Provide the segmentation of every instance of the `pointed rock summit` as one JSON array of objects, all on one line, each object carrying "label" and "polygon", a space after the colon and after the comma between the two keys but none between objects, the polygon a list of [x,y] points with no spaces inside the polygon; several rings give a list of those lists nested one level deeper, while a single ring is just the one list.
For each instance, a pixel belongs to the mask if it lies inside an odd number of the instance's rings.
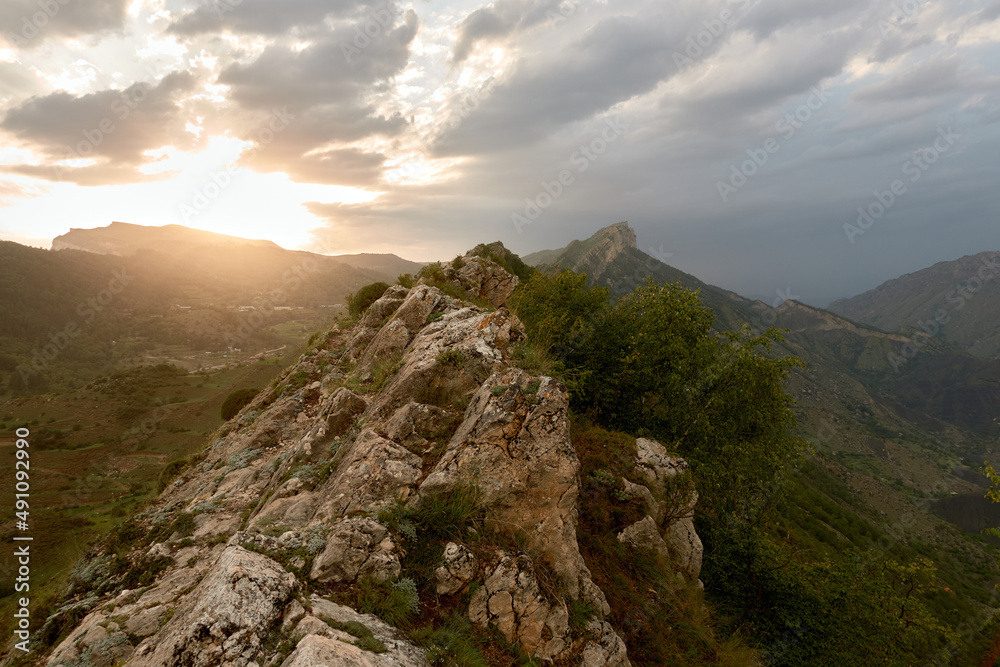
[{"label": "pointed rock summit", "polygon": [[586,273],[592,281],[597,281],[614,261],[629,251],[638,249],[636,236],[634,231],[627,222],[620,222],[600,230],[588,239],[582,241],[574,240],[565,248],[558,250],[546,250],[524,256],[525,262],[542,270],[555,269],[569,269],[577,273]]}]

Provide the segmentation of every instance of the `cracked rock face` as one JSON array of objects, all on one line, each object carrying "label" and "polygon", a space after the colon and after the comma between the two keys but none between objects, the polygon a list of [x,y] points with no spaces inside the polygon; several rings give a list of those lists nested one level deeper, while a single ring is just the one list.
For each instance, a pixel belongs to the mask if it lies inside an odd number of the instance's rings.
[{"label": "cracked rock face", "polygon": [[477,557],[468,548],[450,541],[445,547],[442,566],[435,571],[436,591],[438,595],[452,595],[461,591],[474,579],[478,572],[479,566]]},{"label": "cracked rock face", "polygon": [[545,660],[554,658],[566,648],[569,631],[569,615],[565,603],[553,604],[542,594],[530,560],[525,556],[511,556],[500,552],[501,560],[485,579],[483,587],[477,590],[470,602],[469,611],[470,620],[480,626],[494,625],[503,633],[508,642],[520,644],[526,652]]},{"label": "cracked rock face", "polygon": [[[533,376],[510,365],[510,345],[524,338],[522,323],[503,306],[518,281],[489,259],[469,257],[442,267],[445,279],[497,310],[462,302],[427,284],[390,287],[350,331],[334,329],[285,373],[284,381],[263,392],[214,438],[203,457],[187,468],[137,521],[154,539],[134,541],[129,558],[154,557],[170,565],[149,587],[124,592],[125,575],[109,575],[110,556],[96,552],[74,583],[80,588],[64,609],[85,617],[48,657],[48,665],[219,667],[425,666],[425,652],[382,621],[319,597],[293,597],[300,583],[331,590],[346,589],[363,577],[384,583],[408,575],[400,565],[417,527],[397,525],[398,535],[374,519],[378,511],[399,502],[411,508],[426,498],[467,485],[475,486],[487,521],[519,533],[527,543],[527,554],[449,542],[427,590],[460,605],[462,594],[475,589],[465,613],[476,625],[494,627],[537,659],[596,667],[629,665],[625,644],[608,621],[612,610],[580,554],[576,532],[580,490],[580,463],[570,438],[567,388],[553,378]],[[642,483],[625,482],[625,491],[645,503],[649,516],[621,532],[623,542],[667,550],[681,572],[697,578],[702,552],[690,518],[697,496],[686,499],[681,520],[666,498],[671,481],[688,467],[652,440],[639,440],[636,463]],[[595,611],[585,628],[570,629],[568,605],[580,599]],[[189,541],[163,534],[183,512],[195,515]],[[271,649],[278,632],[297,643],[283,652]],[[386,646],[384,654],[367,650],[358,632]],[[119,588],[100,588],[107,577],[118,577]]]},{"label": "cracked rock face", "polygon": [[322,500],[314,518],[314,523],[335,521],[351,513],[375,510],[393,502],[399,495],[415,485],[421,474],[422,459],[398,444],[380,436],[373,429],[364,429],[350,447],[337,470],[325,485],[316,491]]},{"label": "cracked rock face", "polygon": [[165,665],[188,665],[198,667],[221,664],[247,665],[260,648],[261,640],[281,614],[296,585],[295,577],[269,558],[231,545],[222,554],[203,580],[187,597],[170,620],[154,636],[140,643],[130,664],[136,667],[161,667]]},{"label": "cracked rock face", "polygon": [[448,413],[441,408],[436,406],[411,402],[396,411],[385,427],[387,437],[411,449],[421,447],[427,443],[427,438],[440,431],[447,423],[449,419]]},{"label": "cracked rock face", "polygon": [[401,569],[399,557],[386,527],[369,518],[349,518],[337,524],[328,538],[325,549],[316,558],[310,575],[312,579],[323,582],[351,583],[362,577],[369,577],[378,582],[389,581],[399,576]]},{"label": "cracked rock face", "polygon": [[499,520],[520,527],[530,536],[572,595],[579,595],[581,578],[591,578],[579,552],[576,536],[576,504],[579,493],[579,461],[569,438],[568,399],[565,387],[550,378],[533,378],[519,369],[508,369],[489,378],[472,399],[463,422],[451,440],[445,455],[420,486],[420,494],[434,495],[474,481],[482,496],[482,502],[495,508]]},{"label": "cracked rock face", "polygon": [[703,556],[703,545],[695,530],[693,519],[698,494],[692,491],[686,498],[667,498],[670,481],[689,470],[688,463],[681,458],[669,455],[664,447],[658,442],[640,437],[636,440],[637,454],[635,461],[636,469],[646,482],[645,486],[625,481],[625,489],[631,496],[643,498],[651,515],[628,527],[617,538],[626,544],[647,546],[665,555],[669,555],[673,563],[686,576],[696,581],[700,574]]}]

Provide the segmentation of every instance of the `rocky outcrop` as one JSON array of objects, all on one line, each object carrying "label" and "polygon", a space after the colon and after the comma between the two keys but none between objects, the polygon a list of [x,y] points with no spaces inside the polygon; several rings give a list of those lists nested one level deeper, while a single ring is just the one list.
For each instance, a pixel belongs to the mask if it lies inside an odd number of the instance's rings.
[{"label": "rocky outcrop", "polygon": [[646,484],[639,484],[624,480],[624,491],[631,496],[641,499],[648,512],[646,517],[628,527],[617,536],[619,540],[632,546],[644,546],[669,557],[675,566],[688,578],[697,580],[701,571],[703,548],[701,541],[695,530],[693,519],[698,497],[690,482],[689,466],[683,459],[670,455],[660,443],[644,438],[637,438],[636,443],[635,472]]},{"label": "rocky outcrop", "polygon": [[435,571],[436,591],[437,595],[452,595],[461,591],[478,575],[479,565],[477,557],[470,549],[450,541],[445,547],[442,565]]},{"label": "rocky outcrop", "polygon": [[199,667],[224,663],[242,666],[249,665],[261,647],[261,641],[275,620],[279,618],[296,585],[296,579],[273,560],[235,546],[229,546],[200,584],[189,594],[173,616],[152,639],[145,640],[136,648],[135,657],[129,664],[138,667],[181,664]]},{"label": "rocky outcrop", "polygon": [[392,580],[399,576],[401,569],[399,555],[386,527],[369,518],[350,518],[338,523],[328,538],[325,548],[314,561],[310,577],[321,582],[331,581],[339,583],[351,583],[362,577],[368,577],[379,582]]},{"label": "rocky outcrop", "polygon": [[514,556],[499,552],[500,560],[486,578],[483,585],[470,600],[469,616],[472,621],[482,626],[494,625],[502,632],[508,642],[520,644],[525,651],[544,660],[553,659],[566,649],[570,632],[568,611],[565,603],[549,601],[543,594],[534,571],[534,564],[525,556]]},{"label": "rocky outcrop", "polygon": [[[309,612],[300,606],[298,617],[288,623],[287,629],[289,636],[302,636],[294,651],[281,663],[281,667],[316,667],[322,665],[353,667],[428,667],[423,650],[402,638],[400,632],[370,615],[360,614],[349,608],[319,597],[313,596],[309,601]],[[379,644],[363,644],[357,640],[369,637]]]},{"label": "rocky outcrop", "polygon": [[[562,250],[536,253],[538,266],[562,269],[567,268],[577,273],[586,273],[591,282],[597,281],[617,258],[630,250],[638,249],[636,235],[627,222],[621,222],[601,229],[587,240],[575,240]],[[530,262],[530,256],[526,259]]]},{"label": "rocky outcrop", "polygon": [[555,570],[568,591],[575,598],[581,590],[581,578],[590,579],[577,545],[575,526],[575,507],[579,492],[579,462],[569,437],[568,396],[565,387],[551,378],[533,378],[520,369],[511,368],[492,375],[473,396],[464,420],[451,440],[442,459],[421,485],[420,494],[431,495],[451,490],[462,484],[474,484],[481,495],[481,501],[492,508],[497,522],[518,527],[531,537],[547,564]]},{"label": "rocky outcrop", "polygon": [[[303,667],[316,665],[413,666],[428,664],[423,651],[386,623],[340,604],[363,586],[407,590],[418,605],[406,563],[421,547],[421,532],[406,517],[435,500],[470,489],[483,530],[508,537],[511,544],[478,540],[463,529],[436,543],[443,556],[429,567],[424,600],[449,600],[476,626],[494,628],[535,658],[601,667],[629,665],[625,644],[610,622],[611,608],[586,565],[577,541],[581,465],[570,437],[567,388],[552,378],[533,375],[511,365],[511,346],[525,336],[520,321],[503,306],[517,281],[492,260],[469,256],[442,267],[445,282],[458,286],[481,305],[461,301],[428,284],[389,287],[351,330],[334,329],[220,431],[203,453],[118,538],[117,549],[126,554],[134,573],[98,548],[80,571],[63,612],[85,617],[46,658],[49,664]],[[698,577],[701,547],[690,521],[697,496],[684,495],[678,507],[675,482],[687,468],[654,441],[638,441],[635,476],[623,488],[647,508],[648,517],[621,532],[623,542],[663,550],[687,576]],[[571,609],[588,611],[571,627]],[[308,600],[300,590],[317,591]]]}]

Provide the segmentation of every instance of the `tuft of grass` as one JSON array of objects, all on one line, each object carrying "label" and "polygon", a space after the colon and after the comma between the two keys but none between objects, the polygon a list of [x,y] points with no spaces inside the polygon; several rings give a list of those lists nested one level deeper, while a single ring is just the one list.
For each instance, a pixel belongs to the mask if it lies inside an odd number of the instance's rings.
[{"label": "tuft of grass", "polygon": [[353,644],[363,650],[379,654],[387,652],[387,648],[382,642],[377,639],[369,628],[361,623],[356,621],[349,621],[345,623],[340,622],[325,616],[318,617],[332,628],[349,634],[359,639]]},{"label": "tuft of grass", "polygon": [[511,346],[511,352],[513,360],[518,367],[532,374],[563,378],[565,371],[564,365],[550,352],[550,346],[540,341],[529,339],[518,342]]},{"label": "tuft of grass", "polygon": [[419,597],[415,582],[411,579],[403,577],[393,582],[380,582],[367,577],[358,580],[357,585],[348,594],[352,607],[363,613],[375,615],[388,624],[405,629],[419,614]]},{"label": "tuft of grass", "polygon": [[436,361],[441,364],[450,365],[460,368],[467,358],[461,350],[452,349],[442,352],[436,356]]},{"label": "tuft of grass", "polygon": [[186,459],[176,459],[169,462],[162,470],[158,480],[157,490],[157,494],[162,493],[171,482],[177,477],[190,465],[190,461]]},{"label": "tuft of grass", "polygon": [[434,667],[490,667],[490,663],[485,659],[477,645],[471,624],[465,616],[456,612],[441,625],[436,627],[429,625],[417,629],[410,633],[410,640],[425,649],[427,661]]},{"label": "tuft of grass", "polygon": [[402,353],[397,353],[387,358],[378,360],[373,364],[371,372],[371,391],[377,394],[382,390],[402,367]]},{"label": "tuft of grass", "polygon": [[580,599],[570,601],[568,607],[570,628],[575,632],[582,632],[596,612],[596,609],[589,603]]}]

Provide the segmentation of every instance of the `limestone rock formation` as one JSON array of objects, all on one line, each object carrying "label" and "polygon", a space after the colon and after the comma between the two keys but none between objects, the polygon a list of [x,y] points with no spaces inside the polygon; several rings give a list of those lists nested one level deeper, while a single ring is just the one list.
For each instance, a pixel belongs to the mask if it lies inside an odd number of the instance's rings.
[{"label": "limestone rock formation", "polygon": [[[222,429],[145,512],[125,523],[106,546],[96,548],[76,570],[66,599],[48,621],[53,628],[72,620],[57,647],[36,647],[39,664],[278,667],[341,665],[413,667],[428,664],[423,652],[394,627],[344,605],[363,586],[401,591],[416,606],[447,597],[476,626],[494,628],[539,660],[570,660],[591,667],[629,665],[625,643],[611,622],[611,606],[591,575],[577,542],[581,465],[570,436],[567,387],[552,378],[532,375],[511,364],[511,347],[525,336],[520,321],[503,306],[518,281],[490,259],[468,256],[441,268],[446,281],[460,287],[481,306],[458,300],[429,284],[390,287],[349,331],[335,328]],[[687,495],[671,505],[672,480],[687,469],[654,441],[638,441],[636,465],[644,484],[629,482],[624,490],[644,503],[650,515],[622,532],[623,541],[666,549],[686,576],[698,577],[701,546],[690,522],[696,497]],[[406,563],[420,546],[421,532],[404,518],[434,500],[471,488],[484,529],[518,536],[518,547],[477,540],[462,530],[438,544],[441,562],[428,564],[430,581],[418,600]],[[586,609],[589,616],[571,627],[570,608]]]},{"label": "limestone rock formation", "polygon": [[401,568],[398,554],[386,527],[369,518],[350,518],[338,523],[328,538],[325,549],[315,558],[310,577],[315,580],[351,583],[361,577],[368,577],[381,582],[392,580],[399,576]]},{"label": "limestone rock formation", "polygon": [[646,483],[641,485],[624,480],[625,493],[642,500],[649,514],[617,535],[620,541],[633,546],[646,546],[670,558],[682,573],[693,580],[697,580],[701,572],[703,545],[695,530],[693,520],[698,494],[682,481],[690,466],[683,459],[670,455],[660,442],[638,437],[636,445],[635,469]]},{"label": "limestone rock formation", "polygon": [[465,547],[450,541],[445,547],[442,565],[435,571],[436,591],[438,595],[452,595],[462,590],[474,579],[478,572],[479,566],[478,560],[474,553]]}]

